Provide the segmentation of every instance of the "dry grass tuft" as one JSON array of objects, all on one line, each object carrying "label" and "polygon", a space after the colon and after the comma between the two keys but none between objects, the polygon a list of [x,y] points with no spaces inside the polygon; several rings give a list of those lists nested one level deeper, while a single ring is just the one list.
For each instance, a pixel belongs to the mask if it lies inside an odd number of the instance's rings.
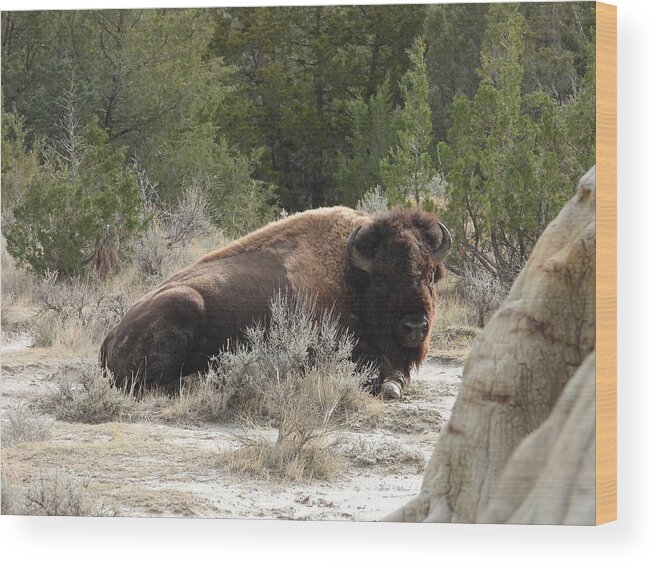
[{"label": "dry grass tuft", "polygon": [[[180,388],[179,395],[172,398],[162,407],[162,416],[164,420],[174,422],[180,425],[195,425],[205,422],[214,422],[224,420],[227,414],[227,402],[230,396],[222,391],[222,387],[217,386],[216,374],[210,371],[210,374],[197,377],[185,379],[183,386]],[[145,400],[152,399],[154,395],[148,395]]]},{"label": "dry grass tuft", "polygon": [[242,439],[243,445],[237,450],[221,454],[220,460],[230,472],[238,476],[247,475],[268,479],[275,477],[292,482],[302,480],[331,480],[340,475],[346,467],[346,460],[333,449],[334,444],[322,437],[322,443],[314,442],[310,445],[301,445],[293,441],[272,441],[264,436],[255,436],[251,427]]}]

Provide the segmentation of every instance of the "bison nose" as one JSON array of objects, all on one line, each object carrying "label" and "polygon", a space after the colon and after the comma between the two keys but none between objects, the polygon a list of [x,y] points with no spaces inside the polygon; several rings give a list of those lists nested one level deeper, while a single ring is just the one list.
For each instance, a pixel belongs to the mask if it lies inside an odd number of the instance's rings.
[{"label": "bison nose", "polygon": [[407,343],[414,344],[423,340],[428,331],[428,320],[424,315],[418,314],[411,314],[403,317],[399,324],[399,333],[402,340]]}]

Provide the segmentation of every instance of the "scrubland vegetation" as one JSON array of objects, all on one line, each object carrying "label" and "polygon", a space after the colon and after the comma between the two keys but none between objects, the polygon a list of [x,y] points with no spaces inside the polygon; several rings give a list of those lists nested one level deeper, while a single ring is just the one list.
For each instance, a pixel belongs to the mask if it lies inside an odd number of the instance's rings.
[{"label": "scrubland vegetation", "polygon": [[[373,472],[375,485],[396,474],[417,477],[450,404],[455,384],[419,382],[409,393],[410,405],[388,405],[366,393],[367,372],[350,361],[351,340],[328,314],[314,322],[311,301],[275,301],[270,331],[253,326],[241,348],[218,356],[205,374],[183,380],[176,397],[150,392],[138,401],[117,391],[97,365],[98,348],[104,336],[140,296],[198,257],[288,213],[325,205],[352,205],[373,214],[392,207],[417,205],[441,215],[455,238],[446,279],[440,283],[430,357],[458,364],[502,300],[536,240],[569,194],[565,192],[594,161],[594,6],[580,2],[559,5],[345,6],[248,9],[13,12],[2,13],[2,275],[3,394],[2,431],[2,512],[99,515],[134,511],[191,515],[216,511],[190,494],[158,486],[157,502],[140,480],[141,470],[161,483],[171,479],[153,461],[165,461],[171,477],[199,476],[199,467],[216,481],[258,481],[309,484]],[[78,460],[112,461],[104,485]],[[212,448],[198,448],[204,436],[212,438]]]}]

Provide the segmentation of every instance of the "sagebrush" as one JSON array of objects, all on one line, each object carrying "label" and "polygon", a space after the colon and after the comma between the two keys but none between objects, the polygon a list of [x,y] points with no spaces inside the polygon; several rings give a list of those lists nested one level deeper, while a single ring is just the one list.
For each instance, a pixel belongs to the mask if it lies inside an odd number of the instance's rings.
[{"label": "sagebrush", "polygon": [[326,476],[331,473],[320,471],[323,459],[317,454],[318,445],[322,445],[322,453],[330,453],[327,437],[353,413],[366,412],[370,404],[379,402],[364,391],[364,384],[372,378],[372,370],[359,368],[351,358],[355,339],[340,327],[339,321],[331,312],[317,313],[312,302],[306,298],[291,298],[280,294],[272,301],[270,319],[267,324],[257,324],[246,329],[244,341],[216,358],[212,375],[227,407],[252,421],[269,422],[276,428],[276,439],[265,439],[255,432],[255,441],[251,437],[252,425],[244,426],[244,438],[250,438],[237,453],[232,455],[232,465],[242,469],[249,468],[245,461],[256,458],[255,469],[265,462],[265,468],[287,478]]}]

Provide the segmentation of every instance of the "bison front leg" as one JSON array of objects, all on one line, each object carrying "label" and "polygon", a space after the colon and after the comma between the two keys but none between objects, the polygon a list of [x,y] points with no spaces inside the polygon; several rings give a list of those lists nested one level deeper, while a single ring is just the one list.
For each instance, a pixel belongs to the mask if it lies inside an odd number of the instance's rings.
[{"label": "bison front leg", "polygon": [[388,358],[382,354],[369,351],[365,351],[359,350],[357,346],[353,353],[353,358],[361,367],[368,366],[374,367],[374,374],[371,380],[366,383],[367,388],[375,395],[381,395],[387,399],[401,399],[403,396],[403,391],[409,380],[409,374],[399,369],[395,369]]}]

